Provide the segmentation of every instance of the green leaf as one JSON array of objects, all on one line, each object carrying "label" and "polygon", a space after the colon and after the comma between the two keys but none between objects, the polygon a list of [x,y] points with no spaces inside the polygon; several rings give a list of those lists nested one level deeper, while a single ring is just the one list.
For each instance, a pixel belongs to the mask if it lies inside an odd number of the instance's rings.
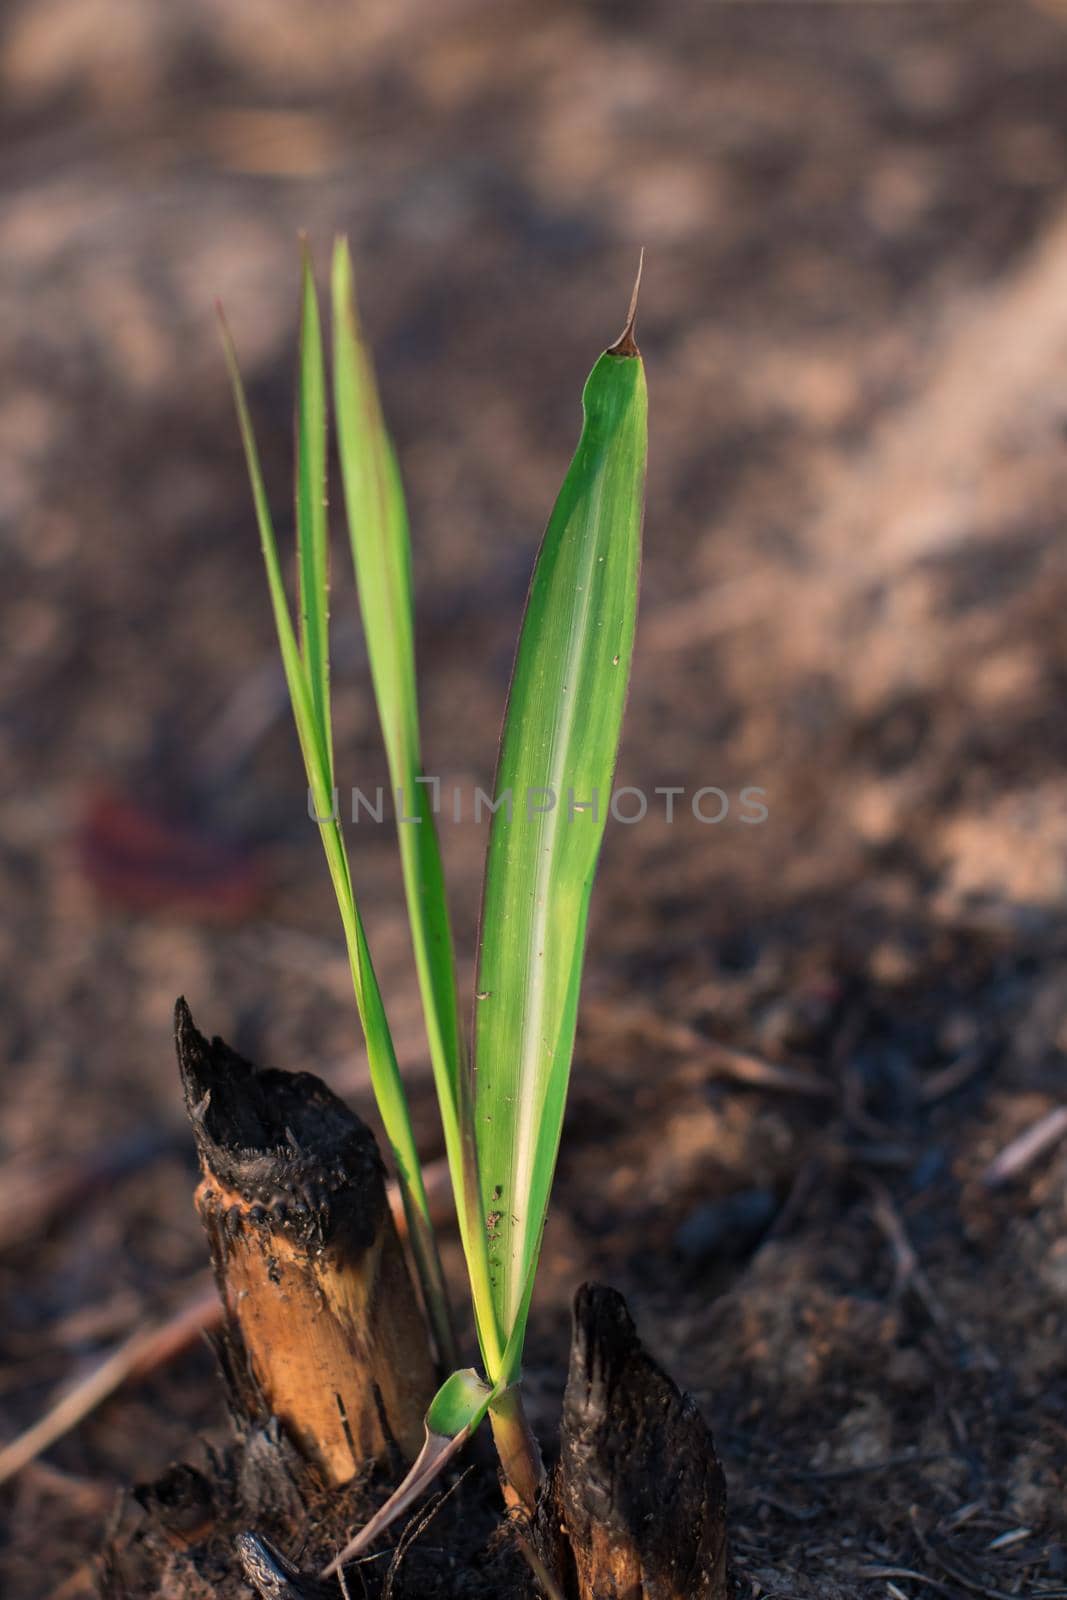
[{"label": "green leaf", "polygon": [[471,1367],[454,1372],[444,1382],[432,1401],[425,1418],[426,1437],[419,1454],[405,1478],[380,1509],[323,1570],[320,1576],[327,1580],[369,1546],[425,1492],[484,1419],[494,1392]]},{"label": "green leaf", "polygon": [[[351,878],[343,836],[334,805],[330,729],[320,721],[308,670],[294,631],[256,442],[232,339],[220,310],[223,344],[246,458],[282,660],[310,790],[319,822],[321,837],[342,920],[356,999],[366,1041],[369,1069],[378,1108],[393,1154],[413,1252],[440,1353],[451,1351],[452,1339],[446,1292],[408,1106],[381,995]],[[322,588],[309,597],[311,609],[326,623],[326,596]],[[325,568],[317,556],[312,581],[321,583]],[[315,460],[319,447],[309,442],[304,461]],[[324,663],[327,652],[323,636],[320,658]],[[323,405],[320,425],[326,426]]]},{"label": "green leaf", "polygon": [[296,506],[301,644],[314,712],[329,761],[331,783],[333,762],[329,691],[328,606],[329,589],[325,373],[320,319],[309,254],[305,245],[303,255],[303,284],[296,434]]},{"label": "green leaf", "polygon": [[647,436],[647,403],[643,366],[631,335],[632,317],[626,335],[596,363],[585,387],[583,432],[547,528],[534,572],[511,683],[494,797],[512,796],[494,815],[489,841],[479,954],[475,1024],[475,1112],[484,1214],[497,1319],[509,1346],[498,1378],[511,1382],[516,1375],[558,1147],[570,1071],[590,895],[610,800],[635,629]]},{"label": "green leaf", "polygon": [[395,799],[400,853],[410,928],[448,1160],[475,1305],[479,1338],[489,1371],[499,1362],[502,1346],[489,1287],[486,1243],[481,1220],[468,1071],[458,1013],[455,959],[431,792],[423,777],[416,684],[410,542],[407,512],[396,458],[384,424],[372,362],[359,324],[349,246],[342,238],[335,244],[332,278],[335,406],[345,505],[371,673]]},{"label": "green leaf", "polygon": [[492,1397],[492,1391],[474,1368],[465,1368],[452,1373],[441,1386],[427,1411],[425,1421],[428,1432],[452,1439],[465,1430],[469,1431],[484,1418]]}]

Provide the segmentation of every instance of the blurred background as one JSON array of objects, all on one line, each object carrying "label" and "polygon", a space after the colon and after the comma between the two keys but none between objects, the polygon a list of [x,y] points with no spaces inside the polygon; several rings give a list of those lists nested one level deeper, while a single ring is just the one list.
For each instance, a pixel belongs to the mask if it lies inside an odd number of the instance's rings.
[{"label": "blurred background", "polygon": [[[0,18],[0,870],[1,1446],[133,1336],[196,1317],[205,1262],[170,1034],[174,998],[257,1062],[316,1070],[370,1113],[364,1059],[331,893],[305,800],[212,308],[224,301],[245,370],[280,528],[288,528],[299,230],[324,270],[334,233],[347,230],[412,512],[426,762],[449,785],[489,785],[511,658],[535,546],[577,435],[581,382],[622,322],[641,245],[647,251],[639,330],[652,403],[643,606],[619,781],[725,790],[732,812],[713,827],[687,809],[609,831],[597,897],[570,1115],[530,1361],[544,1431],[558,1413],[570,1293],[584,1275],[607,1277],[627,1292],[650,1343],[708,1407],[730,1472],[742,1593],[921,1595],[916,1569],[952,1593],[1064,1594],[1067,1421],[1063,1069],[1067,1024],[1067,9],[1051,0],[784,3],[347,0],[7,0]],[[227,1430],[209,1352],[185,1336],[2,1488],[4,1593],[18,1600],[80,1597],[117,1491]],[[440,1152],[391,829],[350,828],[353,866],[428,1159]],[[336,707],[342,784],[386,782],[340,520],[335,516]],[[442,827],[459,947],[469,974],[485,836],[470,820]],[[766,824],[738,820],[743,786],[766,789]]]}]

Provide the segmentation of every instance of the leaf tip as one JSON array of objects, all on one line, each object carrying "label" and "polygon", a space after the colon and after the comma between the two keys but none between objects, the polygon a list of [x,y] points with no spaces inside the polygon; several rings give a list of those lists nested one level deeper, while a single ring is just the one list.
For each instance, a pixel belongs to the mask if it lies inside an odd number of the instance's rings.
[{"label": "leaf tip", "polygon": [[645,251],[642,245],[640,252],[637,272],[631,296],[629,308],[625,325],[617,340],[607,348],[607,354],[619,357],[637,357],[640,353],[634,335],[640,288],[642,279]]},{"label": "leaf tip", "polygon": [[351,273],[351,250],[348,235],[339,231],[334,237],[332,260],[334,272]]},{"label": "leaf tip", "polygon": [[225,360],[231,376],[235,383],[240,382],[235,345],[221,298],[215,298],[214,303],[214,309]]}]

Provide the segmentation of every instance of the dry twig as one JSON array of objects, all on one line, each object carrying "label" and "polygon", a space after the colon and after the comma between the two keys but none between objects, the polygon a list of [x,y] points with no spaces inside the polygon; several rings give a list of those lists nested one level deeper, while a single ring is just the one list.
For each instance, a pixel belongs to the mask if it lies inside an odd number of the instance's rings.
[{"label": "dry twig", "polygon": [[691,1058],[694,1066],[709,1076],[722,1078],[760,1089],[790,1093],[821,1100],[833,1098],[833,1086],[808,1069],[773,1063],[746,1051],[709,1039],[687,1024],[662,1018],[647,1006],[623,1007],[591,1001],[584,1006],[583,1016],[598,1029],[611,1033],[625,1032],[650,1044]]},{"label": "dry twig", "polygon": [[987,1188],[996,1189],[1016,1179],[1067,1135],[1067,1106],[1060,1106],[1046,1113],[1003,1148],[984,1171],[982,1181]]},{"label": "dry twig", "polygon": [[910,1290],[920,1302],[936,1327],[943,1332],[949,1324],[946,1312],[934,1293],[887,1189],[875,1180],[869,1180],[873,1199],[872,1212],[875,1221],[890,1247],[894,1263],[895,1291],[900,1297]]},{"label": "dry twig", "polygon": [[70,1431],[125,1382],[159,1368],[194,1342],[218,1315],[218,1298],[209,1276],[199,1275],[191,1292],[187,1294],[179,1311],[166,1321],[136,1330],[93,1370],[59,1398],[37,1422],[0,1451],[0,1484],[4,1483]]}]

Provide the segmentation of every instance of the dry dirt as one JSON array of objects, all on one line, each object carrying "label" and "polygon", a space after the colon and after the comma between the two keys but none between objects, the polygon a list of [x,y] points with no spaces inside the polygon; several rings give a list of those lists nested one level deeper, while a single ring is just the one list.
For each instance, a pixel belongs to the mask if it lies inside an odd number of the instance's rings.
[{"label": "dry dirt", "polygon": [[[648,1344],[704,1405],[728,1471],[738,1594],[750,1597],[1067,1596],[1067,1143],[997,1189],[984,1180],[996,1153],[1064,1100],[1067,1017],[1067,8],[1047,3],[765,4],[340,0],[9,0],[0,19],[0,518],[4,530],[0,672],[0,1157],[0,1405],[8,1438],[133,1330],[188,1300],[205,1266],[169,1026],[175,995],[250,1058],[318,1072],[369,1112],[366,1072],[333,911],[279,689],[265,591],[211,309],[223,297],[245,365],[279,508],[287,491],[298,228],[307,228],[322,265],[334,230],[348,229],[412,504],[427,760],[448,786],[486,784],[535,540],[573,444],[583,374],[620,325],[640,244],[648,248],[640,336],[650,375],[652,440],[643,605],[620,782],[726,791],[731,815],[709,826],[686,809],[610,830],[598,889],[574,1085],[529,1354],[531,1406],[548,1441],[558,1415],[570,1295],[590,1275],[625,1291]],[[196,1346],[119,1394],[2,1492],[5,1600],[80,1600],[117,1491],[228,1433],[209,1353]],[[428,1158],[440,1150],[389,828],[352,829],[354,867]],[[337,546],[338,718],[343,780],[371,790],[384,774],[346,562]],[[461,950],[472,946],[484,834],[469,821],[442,828]],[[48,1182],[88,1161],[106,1169],[46,1222]],[[738,1054],[804,1075],[760,1088],[739,1080]],[[743,787],[766,790],[767,822],[738,820]]]}]

